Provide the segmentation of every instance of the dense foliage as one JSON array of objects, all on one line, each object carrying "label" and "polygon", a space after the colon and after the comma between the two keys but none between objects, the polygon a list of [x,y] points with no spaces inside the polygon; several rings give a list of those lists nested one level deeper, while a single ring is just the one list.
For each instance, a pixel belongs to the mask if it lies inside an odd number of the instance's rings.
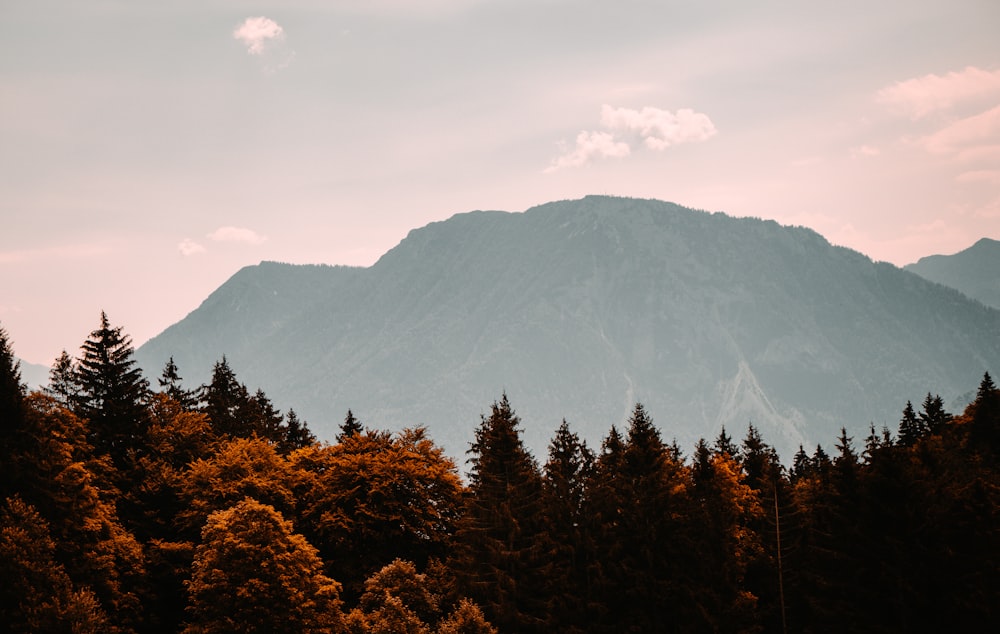
[{"label": "dense foliage", "polygon": [[798,449],[788,468],[752,424],[740,442],[723,432],[713,442],[699,441],[690,456],[663,438],[651,415],[638,403],[622,431],[612,426],[600,448],[590,449],[563,420],[540,464],[523,445],[521,422],[505,394],[481,420],[469,453],[467,479],[421,428],[392,433],[367,428],[349,411],[335,443],[317,442],[297,415],[278,412],[262,391],[249,392],[222,358],[207,385],[188,391],[172,359],[153,392],[135,366],[129,339],[104,316],[77,360],[64,353],[55,363],[47,390],[27,393],[6,334],[0,329],[0,570],[0,620],[10,632],[213,632],[284,631],[352,633],[641,632],[889,632],[951,629],[958,621],[983,631],[1000,618],[1000,393],[987,373],[966,410],[957,416],[946,412],[941,398],[927,394],[920,407],[905,403],[897,430],[875,430],[858,442],[842,430],[831,451]]}]

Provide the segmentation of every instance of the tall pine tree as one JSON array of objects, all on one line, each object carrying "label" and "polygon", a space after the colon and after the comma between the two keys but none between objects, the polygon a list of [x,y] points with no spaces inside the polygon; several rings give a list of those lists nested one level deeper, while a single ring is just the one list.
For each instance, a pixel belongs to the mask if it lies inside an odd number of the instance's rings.
[{"label": "tall pine tree", "polygon": [[83,356],[79,361],[76,375],[79,392],[73,399],[73,408],[76,413],[89,421],[90,439],[96,454],[109,456],[119,469],[127,469],[134,457],[134,452],[141,450],[148,424],[148,418],[145,406],[149,388],[134,360],[131,339],[122,332],[122,328],[111,326],[106,314],[102,310],[100,325],[82,345]]}]

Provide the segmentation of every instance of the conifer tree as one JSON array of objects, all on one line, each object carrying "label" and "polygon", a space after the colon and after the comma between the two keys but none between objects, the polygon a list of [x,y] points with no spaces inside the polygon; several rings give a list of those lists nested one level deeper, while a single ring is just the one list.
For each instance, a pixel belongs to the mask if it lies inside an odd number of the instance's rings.
[{"label": "conifer tree", "polygon": [[938,395],[932,397],[930,392],[928,392],[922,404],[922,409],[919,415],[922,425],[926,433],[935,434],[939,434],[947,424],[951,421],[952,417],[945,409],[942,398]]},{"label": "conifer tree", "polygon": [[0,327],[0,472],[3,476],[0,480],[0,500],[18,491],[19,479],[16,465],[17,457],[26,455],[25,420],[25,407],[24,402],[26,389],[21,380],[20,365],[15,357],[6,332]]},{"label": "conifer tree", "polygon": [[543,498],[550,544],[549,565],[545,576],[548,583],[546,595],[549,599],[548,611],[551,631],[577,631],[586,626],[586,609],[587,597],[591,590],[588,586],[588,572],[593,546],[589,533],[585,530],[586,488],[594,466],[594,457],[584,441],[572,431],[564,419],[549,446],[548,459],[544,467]]},{"label": "conifer tree", "polygon": [[182,378],[179,374],[179,370],[172,355],[165,365],[158,382],[162,392],[179,403],[185,410],[191,410],[195,408],[197,404],[197,399],[192,391],[182,388]]},{"label": "conifer tree", "polygon": [[492,405],[490,417],[483,417],[470,450],[469,494],[459,534],[460,548],[460,566],[470,592],[486,609],[491,621],[503,631],[531,632],[543,631],[546,618],[543,591],[545,582],[542,555],[545,550],[543,525],[542,480],[535,462],[523,445],[519,421],[505,395]]},{"label": "conifer tree", "polygon": [[336,437],[337,442],[342,442],[353,435],[362,433],[364,430],[362,423],[355,417],[352,411],[348,409],[345,419],[340,428],[340,431]]},{"label": "conifer tree", "polygon": [[148,424],[145,402],[148,394],[148,383],[135,363],[130,336],[122,334],[122,328],[111,326],[106,314],[102,310],[100,325],[82,345],[83,355],[79,362],[76,374],[79,392],[74,399],[74,412],[89,421],[91,442],[97,455],[108,455],[117,468],[128,470],[134,458],[134,452],[140,452]]},{"label": "conifer tree", "polygon": [[49,371],[49,384],[42,390],[65,407],[72,407],[79,392],[76,363],[64,349]]},{"label": "conifer tree", "polygon": [[898,430],[899,445],[906,447],[912,447],[923,435],[924,429],[921,421],[917,416],[910,401],[907,401],[903,411]]},{"label": "conifer tree", "polygon": [[1000,394],[988,371],[986,371],[979,385],[975,401],[971,405],[971,424],[970,439],[977,447],[1000,451]]}]

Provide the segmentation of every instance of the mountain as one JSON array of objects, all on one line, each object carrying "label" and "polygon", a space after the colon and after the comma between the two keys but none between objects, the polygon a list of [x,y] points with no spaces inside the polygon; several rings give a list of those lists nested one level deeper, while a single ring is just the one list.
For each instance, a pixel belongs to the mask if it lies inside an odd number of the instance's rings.
[{"label": "mountain", "polygon": [[41,388],[48,384],[50,368],[39,364],[35,364],[19,359],[18,360],[22,382],[26,384],[30,390]]},{"label": "mountain", "polygon": [[919,276],[830,243],[810,229],[692,210],[667,202],[604,197],[545,204],[520,213],[473,211],[414,230],[370,268],[299,266],[266,262],[240,270],[191,314],[142,346],[135,354],[152,377],[172,354],[190,386],[207,380],[213,363],[225,355],[240,379],[252,389],[261,386],[280,408],[294,407],[320,437],[331,440],[349,407],[368,426],[393,429],[421,424],[457,459],[463,456],[480,416],[505,390],[522,420],[528,446],[543,460],[548,441],[563,418],[594,447],[613,424],[622,425],[636,400],[643,403],[665,435],[689,452],[699,436],[714,439],[722,426],[739,439],[751,421],[788,461],[798,445],[830,444],[844,425],[860,445],[870,422],[895,430],[905,401],[919,402],[929,390],[949,401],[977,385],[985,370],[1000,370],[1000,313]]},{"label": "mountain", "polygon": [[994,308],[1000,309],[1000,241],[983,238],[967,249],[952,255],[934,255],[922,258],[917,262],[903,268],[927,279],[959,290],[968,296]]}]

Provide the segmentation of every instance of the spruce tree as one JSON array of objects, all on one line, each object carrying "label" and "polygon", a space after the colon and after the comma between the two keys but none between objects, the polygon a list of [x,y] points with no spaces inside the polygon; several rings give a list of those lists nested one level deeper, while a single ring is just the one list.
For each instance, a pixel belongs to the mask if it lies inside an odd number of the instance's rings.
[{"label": "spruce tree", "polygon": [[490,417],[483,417],[470,450],[469,492],[465,514],[459,532],[461,569],[470,593],[484,607],[492,622],[502,631],[519,632],[545,631],[544,572],[541,554],[544,550],[542,480],[536,463],[523,445],[519,421],[505,396],[492,405]]},{"label": "spruce tree", "polygon": [[928,392],[922,404],[922,409],[919,415],[922,424],[926,433],[935,434],[939,434],[952,418],[951,414],[945,410],[942,398],[938,395],[933,396]]},{"label": "spruce tree", "polygon": [[49,371],[49,384],[42,390],[65,407],[72,407],[79,392],[76,363],[70,356],[64,349]]},{"label": "spruce tree", "polygon": [[345,419],[336,438],[337,442],[342,442],[353,435],[362,433],[364,430],[362,423],[355,417],[352,411],[348,409]]},{"label": "spruce tree", "polygon": [[17,491],[18,476],[15,465],[18,457],[24,455],[27,439],[25,435],[25,407],[24,402],[26,389],[21,380],[20,365],[15,357],[6,332],[0,327],[0,471],[3,475],[0,479],[0,500]]},{"label": "spruce tree", "polygon": [[917,416],[910,401],[907,401],[903,411],[898,430],[899,444],[905,447],[911,447],[918,441],[923,434],[923,426],[921,421]]},{"label": "spruce tree", "polygon": [[193,410],[197,404],[197,399],[192,391],[182,388],[182,378],[179,374],[179,370],[172,355],[165,365],[158,382],[162,392],[176,401],[186,410]]},{"label": "spruce tree", "polygon": [[83,356],[79,361],[76,375],[79,392],[74,398],[73,408],[76,413],[89,421],[91,441],[97,455],[108,455],[118,469],[127,469],[133,460],[135,452],[140,452],[148,424],[145,402],[149,391],[148,384],[135,362],[130,337],[122,333],[122,328],[111,326],[106,314],[102,310],[100,325],[82,345]]}]

